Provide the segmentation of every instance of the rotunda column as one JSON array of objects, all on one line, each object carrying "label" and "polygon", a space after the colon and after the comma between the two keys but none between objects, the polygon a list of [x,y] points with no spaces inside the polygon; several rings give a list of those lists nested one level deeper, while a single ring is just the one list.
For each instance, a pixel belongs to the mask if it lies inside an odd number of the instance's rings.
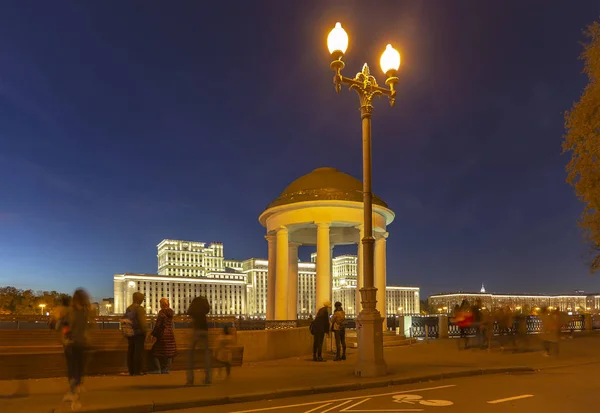
[{"label": "rotunda column", "polygon": [[288,273],[288,288],[287,301],[288,305],[287,316],[287,320],[297,320],[298,314],[298,249],[301,244],[296,242],[288,242],[288,249],[289,262]]},{"label": "rotunda column", "polygon": [[357,256],[357,284],[356,288],[355,309],[356,318],[362,309],[360,289],[364,287],[364,277],[362,261],[363,257],[363,246],[361,241],[364,237],[364,226],[361,224],[356,227],[359,231],[358,249]]},{"label": "rotunda column", "polygon": [[[275,308],[276,286],[276,237],[274,234],[270,234],[265,237],[268,243],[268,261],[267,284],[266,320],[275,320]],[[255,301],[258,295],[256,292],[256,286],[254,286],[255,292]],[[258,305],[255,305],[255,311],[259,311]]]},{"label": "rotunda column", "polygon": [[330,229],[331,223],[327,222],[325,223],[316,223],[317,227],[317,246],[316,279],[316,310],[317,312],[323,305],[325,301],[331,301],[332,286],[331,271]]},{"label": "rotunda column", "polygon": [[375,286],[377,289],[377,293],[376,297],[377,301],[376,308],[379,312],[383,320],[383,327],[385,331],[387,329],[386,300],[386,244],[389,233],[385,232],[378,237],[375,242],[375,267],[374,276]]},{"label": "rotunda column", "polygon": [[276,280],[275,289],[276,293],[275,302],[275,320],[286,320],[288,308],[287,307],[288,281],[289,255],[288,238],[288,228],[281,226],[276,233]]}]

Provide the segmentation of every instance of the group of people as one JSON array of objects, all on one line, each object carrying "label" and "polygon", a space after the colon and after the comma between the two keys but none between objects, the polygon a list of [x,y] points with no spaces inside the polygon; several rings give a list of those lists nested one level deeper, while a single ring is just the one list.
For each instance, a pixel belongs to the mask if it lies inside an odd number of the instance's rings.
[{"label": "group of people", "polygon": [[[145,344],[148,339],[153,341],[151,352],[155,368],[149,373],[160,374],[168,374],[173,360],[177,354],[173,319],[174,313],[167,298],[160,299],[160,309],[153,327],[150,331],[146,318],[146,310],[143,306],[145,296],[137,291],[133,296],[133,302],[127,309],[121,324],[122,330],[128,341],[127,364],[129,374],[135,376],[144,374],[143,363],[145,352]],[[89,344],[89,330],[95,327],[94,314],[88,293],[82,289],[77,289],[72,296],[64,298],[61,304],[53,310],[50,319],[50,327],[59,332],[64,349],[69,387],[62,401],[71,402],[73,408],[78,408],[80,404],[79,400],[86,362],[85,357]],[[205,384],[211,384],[211,365],[213,352],[209,345],[207,314],[212,310],[206,297],[200,296],[193,300],[187,312],[191,319],[193,330],[189,351],[186,385],[194,385],[195,349],[202,349],[204,356]],[[226,327],[216,344],[216,358],[224,363],[227,376],[229,376],[231,367],[231,352],[228,347],[233,344],[233,337]]]},{"label": "group of people", "polygon": [[[151,352],[155,369],[150,371],[151,374],[168,374],[174,358],[178,353],[175,339],[173,318],[175,313],[170,307],[169,299],[163,298],[159,301],[161,309],[157,316],[155,324],[151,332],[146,323],[146,309],[142,306],[145,296],[141,293],[136,291],[133,295],[133,303],[127,308],[124,319],[121,324],[128,341],[128,368],[130,376],[144,375],[142,370],[145,350],[145,342],[149,337],[153,342]],[[191,318],[193,331],[189,348],[186,386],[194,385],[194,370],[196,349],[202,350],[205,373],[204,383],[208,385],[212,382],[211,367],[213,352],[209,345],[208,323],[207,316],[211,310],[210,304],[207,298],[203,296],[197,296],[191,303],[186,314]],[[216,359],[224,363],[227,376],[231,374],[231,352],[229,348],[234,341],[229,329],[225,327],[216,344]],[[123,328],[123,324],[131,326]]]},{"label": "group of people", "polygon": [[336,344],[336,356],[333,361],[339,361],[346,360],[346,351],[345,330],[346,324],[345,313],[340,302],[336,302],[334,311],[330,318],[329,311],[331,305],[331,301],[326,301],[317,313],[316,317],[311,323],[310,330],[314,337],[313,342],[313,361],[321,362],[324,361],[322,354],[322,349],[325,335],[333,332]]},{"label": "group of people", "polygon": [[[459,349],[469,347],[469,329],[474,329],[477,347],[490,349],[495,332],[493,328],[496,324],[501,350],[510,340],[515,350],[527,350],[528,346],[527,327],[527,316],[529,312],[523,309],[514,313],[509,306],[500,307],[492,311],[482,305],[482,301],[478,299],[471,305],[466,299],[454,308],[452,321],[459,327],[460,331]],[[541,332],[545,356],[558,353],[558,342],[560,337],[561,325],[567,323],[562,314],[557,308],[546,307],[538,309],[542,325]]]}]

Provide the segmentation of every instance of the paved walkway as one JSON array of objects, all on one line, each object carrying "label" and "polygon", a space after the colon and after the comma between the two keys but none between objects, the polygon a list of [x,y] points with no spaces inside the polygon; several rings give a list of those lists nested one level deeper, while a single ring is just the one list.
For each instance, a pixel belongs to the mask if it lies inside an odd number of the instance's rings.
[{"label": "paved walkway", "polygon": [[[169,375],[151,375],[139,377],[119,376],[90,377],[86,379],[81,399],[83,405],[81,411],[94,412],[123,412],[132,413],[153,411],[290,396],[297,396],[314,392],[329,392],[430,380],[467,375],[494,373],[516,369],[539,369],[596,362],[600,362],[600,337],[589,336],[561,341],[561,354],[557,357],[543,357],[540,351],[514,354],[508,351],[457,350],[456,340],[433,341],[428,344],[421,342],[413,346],[385,348],[385,354],[389,375],[383,378],[365,379],[356,378],[352,373],[357,350],[349,350],[348,361],[342,362],[313,363],[309,356],[289,359],[249,364],[233,369],[230,379],[220,378],[216,371],[213,386],[184,387],[185,372],[174,372]],[[14,381],[0,381],[0,411],[13,413],[62,412],[70,410],[70,406],[61,402],[67,386],[65,378],[29,380],[29,395],[25,397],[13,397],[18,383]],[[202,382],[202,372],[197,372],[197,382]]]}]

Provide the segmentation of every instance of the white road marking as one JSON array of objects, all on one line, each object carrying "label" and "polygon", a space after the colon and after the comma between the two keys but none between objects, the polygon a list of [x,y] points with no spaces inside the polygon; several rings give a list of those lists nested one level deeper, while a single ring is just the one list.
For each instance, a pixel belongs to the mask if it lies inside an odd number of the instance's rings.
[{"label": "white road marking", "polygon": [[516,396],[507,398],[494,400],[490,401],[487,401],[488,404],[495,404],[510,401],[532,397],[535,396],[530,394],[526,394],[524,395]]},{"label": "white road marking", "polygon": [[453,402],[448,400],[422,400],[424,401],[420,401],[420,404],[427,406],[437,406],[435,407],[448,406],[453,405]]},{"label": "white road marking", "polygon": [[324,408],[332,404],[333,403],[327,403],[325,404],[324,404],[312,409],[305,412],[303,413],[309,413],[314,412],[322,408]]},{"label": "white road marking", "polygon": [[340,411],[341,412],[351,412],[349,413],[358,412],[414,412],[420,412],[425,409],[355,409],[353,408],[367,401],[371,400],[371,398],[366,398]]},{"label": "white road marking", "polygon": [[[322,412],[320,413],[326,413],[335,409],[340,408],[344,405],[345,405],[351,402],[353,400],[347,400],[342,403],[338,405],[336,405],[329,409],[325,410]],[[341,411],[345,411],[345,408],[344,410]]]},{"label": "white road marking", "polygon": [[340,412],[346,412],[355,407],[369,400],[371,400],[371,398],[367,398],[360,400],[356,403],[350,406],[348,406]]},{"label": "white road marking", "polygon": [[[310,402],[296,404],[267,407],[238,411],[231,413],[250,413],[268,411],[287,408],[309,406],[318,404],[322,406],[327,403],[332,403],[349,400],[358,400],[364,398],[368,396],[356,396],[344,398],[329,400],[325,400]],[[388,396],[405,393],[419,392],[442,389],[453,387],[455,387],[458,385],[451,384],[449,385],[445,385],[433,387],[400,391],[384,393],[370,396],[373,397],[381,397]]]}]

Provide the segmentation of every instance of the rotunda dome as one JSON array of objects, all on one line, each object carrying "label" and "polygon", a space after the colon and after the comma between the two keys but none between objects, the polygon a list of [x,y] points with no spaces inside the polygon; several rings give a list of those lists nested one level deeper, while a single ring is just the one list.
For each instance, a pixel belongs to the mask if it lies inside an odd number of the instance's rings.
[{"label": "rotunda dome", "polygon": [[[291,204],[304,201],[327,200],[337,200],[357,202],[363,202],[362,182],[359,180],[332,167],[322,167],[316,169],[309,173],[298,178],[294,181],[282,192],[280,196],[268,205],[267,209],[278,206]],[[381,199],[373,194],[373,204],[388,208],[387,204]]]}]

